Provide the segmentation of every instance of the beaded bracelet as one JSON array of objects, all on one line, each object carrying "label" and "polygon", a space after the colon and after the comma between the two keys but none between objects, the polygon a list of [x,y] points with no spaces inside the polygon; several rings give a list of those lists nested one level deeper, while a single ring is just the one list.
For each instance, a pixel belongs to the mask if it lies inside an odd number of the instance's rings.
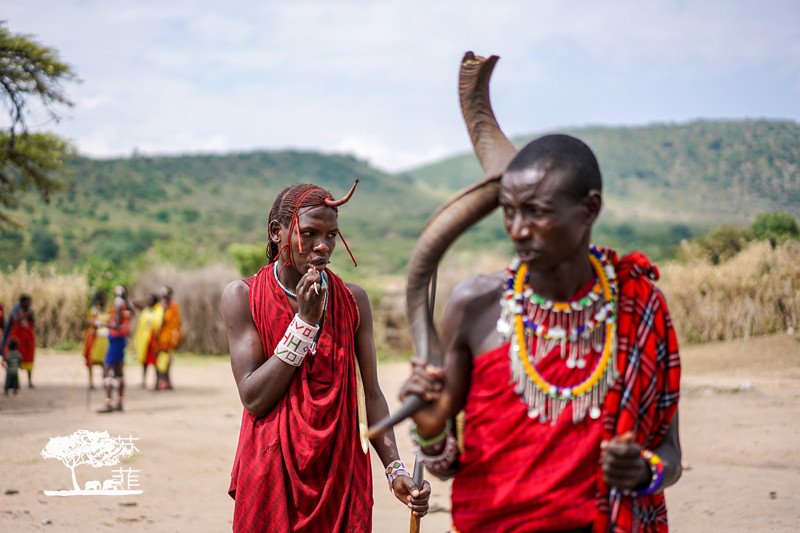
[{"label": "beaded bracelet", "polygon": [[659,456],[652,451],[647,449],[642,449],[641,456],[648,464],[651,471],[651,481],[649,485],[643,489],[631,491],[629,489],[623,493],[637,497],[650,495],[658,491],[663,485],[665,474],[665,467]]},{"label": "beaded bracelet", "polygon": [[295,367],[300,366],[313,344],[315,336],[320,327],[306,324],[297,314],[295,314],[283,337],[278,343],[273,354],[280,359],[290,365]]},{"label": "beaded bracelet", "polygon": [[406,469],[404,463],[400,460],[395,460],[386,467],[385,471],[389,485],[389,489],[393,492],[393,482],[395,478],[402,476],[406,476],[411,477],[411,475]]},{"label": "beaded bracelet", "polygon": [[445,439],[447,435],[451,430],[451,420],[447,418],[445,426],[441,433],[433,437],[427,439],[419,435],[416,424],[411,424],[411,440],[421,447],[428,447],[438,443]]},{"label": "beaded bracelet", "polygon": [[447,472],[455,463],[459,456],[458,443],[456,437],[452,432],[447,432],[445,439],[445,445],[441,452],[437,455],[428,455],[417,443],[413,442],[412,444],[419,460],[432,472],[437,473]]}]

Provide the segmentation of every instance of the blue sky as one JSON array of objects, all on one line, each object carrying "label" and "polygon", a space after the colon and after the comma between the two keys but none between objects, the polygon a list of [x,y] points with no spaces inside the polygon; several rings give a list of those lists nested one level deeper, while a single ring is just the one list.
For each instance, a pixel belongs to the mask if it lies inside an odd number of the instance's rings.
[{"label": "blue sky", "polygon": [[216,1],[0,0],[0,16],[14,33],[34,34],[38,41],[58,49],[62,59],[74,67],[83,83],[65,86],[76,107],[65,110],[61,123],[44,123],[44,115],[29,121],[32,127],[54,131],[72,140],[81,154],[93,157],[130,156],[135,149],[144,154],[210,153],[289,148],[351,153],[386,171],[401,170],[471,149],[456,98],[457,69],[464,51],[501,56],[491,86],[494,109],[502,128],[511,136],[585,125],[639,125],[709,118],[766,118],[800,120],[800,2],[789,0],[730,1],[536,0],[282,1]]}]

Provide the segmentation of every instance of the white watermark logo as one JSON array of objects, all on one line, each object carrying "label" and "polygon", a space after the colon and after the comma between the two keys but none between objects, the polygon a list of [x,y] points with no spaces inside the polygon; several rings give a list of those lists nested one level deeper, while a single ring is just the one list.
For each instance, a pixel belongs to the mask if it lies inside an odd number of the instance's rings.
[{"label": "white watermark logo", "polygon": [[82,490],[77,479],[75,469],[81,465],[88,465],[96,468],[117,466],[123,458],[129,457],[138,451],[133,442],[140,439],[132,437],[112,437],[106,432],[95,432],[84,430],[79,430],[69,436],[52,437],[40,454],[46,459],[54,458],[59,460],[71,471],[74,490],[44,491],[45,495],[52,496],[97,495],[130,495],[141,494],[143,490],[138,490],[138,471],[130,468],[119,468],[112,471],[112,477],[103,481],[95,480],[86,481]]}]

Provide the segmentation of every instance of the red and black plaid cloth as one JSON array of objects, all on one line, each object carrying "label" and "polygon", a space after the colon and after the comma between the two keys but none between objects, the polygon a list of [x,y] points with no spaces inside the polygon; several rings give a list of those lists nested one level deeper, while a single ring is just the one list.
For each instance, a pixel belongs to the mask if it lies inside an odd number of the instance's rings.
[{"label": "red and black plaid cloth", "polygon": [[[296,373],[287,392],[265,417],[257,418],[244,411],[229,493],[235,500],[233,531],[252,532],[370,532],[373,500],[369,456],[361,450],[357,424],[356,378],[354,336],[359,320],[356,302],[340,278],[327,271],[330,282],[329,309],[315,355],[308,355]],[[263,344],[266,358],[270,356],[294,316],[284,293],[274,280],[271,264],[249,279],[251,312]]]},{"label": "red and black plaid cloth", "polygon": [[[650,276],[657,277],[656,271],[642,254],[632,254],[619,261],[613,251],[605,250],[620,278],[620,296],[618,314],[618,366],[620,377],[607,395],[601,419],[593,420],[587,417],[577,424],[572,423],[572,405],[566,408],[554,425],[528,419],[526,406],[509,383],[508,343],[473,360],[472,379],[466,405],[464,452],[452,488],[452,512],[455,526],[462,532],[498,532],[557,531],[594,524],[594,532],[662,532],[667,530],[664,500],[662,494],[635,499],[611,495],[602,482],[602,474],[599,469],[600,441],[632,429],[636,435],[636,442],[653,449],[660,442],[677,408],[680,372],[677,344],[663,297],[653,285]],[[567,369],[556,349],[537,364],[537,368],[547,381],[564,386],[583,380],[593,369],[591,362],[585,369]],[[580,296],[592,287],[590,282],[575,297]]]},{"label": "red and black plaid cloth", "polygon": [[[658,271],[642,253],[632,253],[618,260],[614,251],[604,250],[616,269],[620,284],[618,316],[618,345],[620,377],[606,397],[603,421],[603,440],[630,431],[634,431],[636,443],[653,450],[661,441],[677,410],[680,387],[680,361],[676,336],[663,294],[655,288],[651,280],[658,280]],[[598,511],[593,530],[599,533],[621,533],[626,532],[661,533],[668,531],[666,506],[663,493],[636,498],[609,491],[598,470]]]}]

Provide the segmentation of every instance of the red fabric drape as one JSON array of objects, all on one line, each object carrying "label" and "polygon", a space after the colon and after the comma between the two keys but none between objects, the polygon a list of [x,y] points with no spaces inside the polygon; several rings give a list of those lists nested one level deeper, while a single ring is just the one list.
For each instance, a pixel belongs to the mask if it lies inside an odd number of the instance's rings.
[{"label": "red fabric drape", "polygon": [[[680,361],[677,340],[663,294],[651,283],[659,278],[658,271],[642,253],[634,252],[618,260],[614,251],[604,250],[609,259],[615,266],[620,283],[618,314],[618,365],[620,377],[609,392],[604,405],[603,426],[603,440],[633,430],[636,442],[646,448],[653,449],[660,444],[678,408],[680,381]],[[637,498],[623,496],[616,491],[610,491],[602,480],[602,474],[598,471],[598,512],[594,527],[596,533],[624,533],[632,531],[646,533],[666,533],[668,529],[665,499],[663,493]]]},{"label": "red fabric drape", "polygon": [[[527,409],[511,386],[507,344],[474,358],[470,389],[466,405],[464,454],[460,458],[460,468],[452,483],[453,523],[463,532],[496,532],[558,531],[593,523],[595,533],[633,532],[660,533],[667,531],[666,510],[663,494],[633,499],[611,493],[603,483],[599,467],[600,441],[633,430],[639,444],[652,449],[659,444],[677,408],[679,392],[680,364],[676,339],[663,297],[653,284],[657,271],[642,254],[632,254],[619,261],[613,251],[604,250],[610,261],[615,265],[620,283],[618,314],[618,368],[620,375],[605,399],[602,417],[595,421],[587,417],[576,425],[572,421],[572,407],[568,406],[553,426],[528,419]],[[562,386],[583,380],[593,368],[592,362],[583,370],[566,368],[557,350],[536,366],[547,380]]]},{"label": "red fabric drape", "polygon": [[22,363],[32,365],[35,354],[35,339],[33,313],[30,309],[24,309],[18,304],[14,306],[9,317],[9,321],[6,327],[4,338],[4,351],[3,356],[8,350],[8,341],[12,338],[16,338],[19,343],[17,349],[20,353],[22,357]]},{"label": "red fabric drape", "polygon": [[[326,270],[330,282],[329,305],[327,316],[315,355],[308,355],[296,373],[286,393],[265,417],[257,418],[244,410],[240,435],[229,492],[235,500],[234,531],[306,532],[371,532],[372,484],[369,457],[361,450],[357,425],[356,377],[354,333],[358,326],[358,312],[355,300],[340,278]],[[275,281],[270,264],[249,280],[251,313],[265,349],[265,358],[269,357],[294,316],[285,294]]]}]

